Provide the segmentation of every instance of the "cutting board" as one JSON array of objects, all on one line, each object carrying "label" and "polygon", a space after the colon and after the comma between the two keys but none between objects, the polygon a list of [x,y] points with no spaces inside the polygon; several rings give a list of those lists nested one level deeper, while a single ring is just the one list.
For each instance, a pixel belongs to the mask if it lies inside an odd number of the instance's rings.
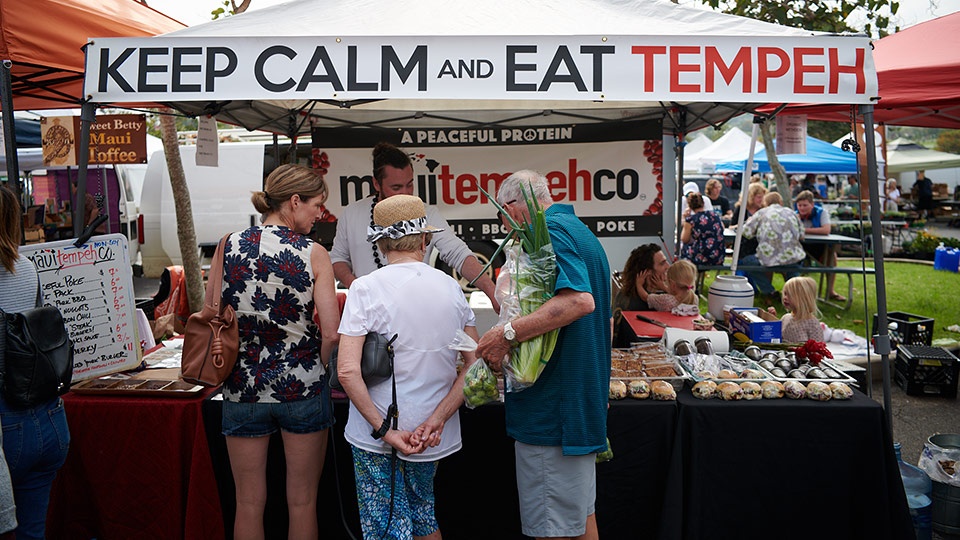
[{"label": "cutting board", "polygon": [[669,312],[645,311],[623,311],[623,316],[638,337],[647,338],[662,338],[663,334],[663,328],[654,324],[637,319],[637,314],[659,321],[671,327],[689,330],[693,330],[693,321],[697,316],[676,316]]}]

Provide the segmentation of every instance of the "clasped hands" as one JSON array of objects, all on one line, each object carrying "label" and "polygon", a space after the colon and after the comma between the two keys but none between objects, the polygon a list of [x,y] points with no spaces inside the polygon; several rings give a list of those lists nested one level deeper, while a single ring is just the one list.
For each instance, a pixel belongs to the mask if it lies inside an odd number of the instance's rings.
[{"label": "clasped hands", "polygon": [[436,420],[432,416],[413,431],[390,429],[382,439],[400,452],[406,455],[418,454],[424,452],[427,448],[439,446],[441,440],[444,422]]}]

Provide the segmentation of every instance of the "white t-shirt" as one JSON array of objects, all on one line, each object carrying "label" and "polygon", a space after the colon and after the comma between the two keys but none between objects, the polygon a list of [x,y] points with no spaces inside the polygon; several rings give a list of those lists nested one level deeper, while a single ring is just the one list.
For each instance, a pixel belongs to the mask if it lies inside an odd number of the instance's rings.
[{"label": "white t-shirt", "polygon": [[[339,329],[341,335],[364,336],[369,332],[378,332],[391,337],[396,333],[394,368],[396,380],[400,430],[413,431],[429,417],[449,391],[457,376],[456,363],[458,352],[447,347],[465,326],[476,326],[475,318],[458,283],[449,276],[423,263],[401,263],[386,266],[354,281],[348,293]],[[388,454],[392,449],[387,443],[371,438],[372,427],[351,402],[345,432],[346,441],[357,447],[370,452]],[[433,461],[453,453],[461,448],[459,416],[456,412],[445,424],[440,444],[420,454],[405,456],[398,454],[402,459],[416,462]],[[385,416],[392,399],[391,379],[367,386],[370,395],[380,413]]]},{"label": "white t-shirt", "polygon": [[[336,233],[330,255],[332,263],[344,262],[350,265],[354,275],[358,277],[366,275],[377,269],[372,250],[372,244],[367,241],[367,230],[371,221],[372,198],[368,197],[355,202],[347,206],[338,218]],[[454,234],[436,207],[427,205],[426,212],[428,224],[445,230],[433,234],[433,239],[425,254],[424,261],[430,260],[432,249],[438,249],[440,257],[448,266],[459,271],[464,261],[472,252],[464,242]],[[387,265],[386,259],[381,252],[380,259],[382,264]]]}]

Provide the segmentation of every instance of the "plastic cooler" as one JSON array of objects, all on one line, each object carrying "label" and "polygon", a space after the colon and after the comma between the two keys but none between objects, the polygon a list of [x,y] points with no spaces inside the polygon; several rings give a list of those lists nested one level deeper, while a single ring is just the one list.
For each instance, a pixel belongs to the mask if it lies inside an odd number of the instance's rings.
[{"label": "plastic cooler", "polygon": [[[888,312],[888,324],[897,323],[897,330],[889,330],[890,338],[895,345],[903,344],[908,345],[931,345],[935,319],[903,312]],[[872,336],[878,335],[877,322],[877,315],[873,315]]]},{"label": "plastic cooler", "polygon": [[946,397],[955,398],[957,394],[958,382],[958,372],[960,372],[960,360],[947,350],[939,347],[899,345],[897,349],[894,378],[898,385],[909,395],[935,395]]}]

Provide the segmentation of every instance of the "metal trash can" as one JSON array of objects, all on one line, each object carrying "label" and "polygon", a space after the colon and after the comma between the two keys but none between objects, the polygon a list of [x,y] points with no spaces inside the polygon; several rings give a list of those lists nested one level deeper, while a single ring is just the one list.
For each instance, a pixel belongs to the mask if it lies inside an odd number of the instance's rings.
[{"label": "metal trash can", "polygon": [[[932,523],[933,529],[939,532],[954,535],[960,535],[960,487],[933,480],[932,485]],[[928,438],[929,442],[943,448],[960,448],[960,434],[937,434]],[[955,465],[960,467],[960,462]]]}]

